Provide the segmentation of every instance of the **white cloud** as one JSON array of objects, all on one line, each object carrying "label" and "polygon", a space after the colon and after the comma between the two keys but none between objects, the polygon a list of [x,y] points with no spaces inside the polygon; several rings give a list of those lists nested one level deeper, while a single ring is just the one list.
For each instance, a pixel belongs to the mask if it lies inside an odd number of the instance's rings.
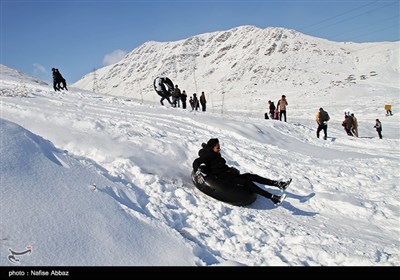
[{"label": "white cloud", "polygon": [[116,63],[122,59],[127,53],[128,52],[118,49],[110,53],[105,55],[103,59],[103,65],[106,66]]},{"label": "white cloud", "polygon": [[34,76],[39,77],[45,77],[47,75],[47,71],[45,67],[42,65],[38,63],[34,63],[33,66],[33,72]]}]

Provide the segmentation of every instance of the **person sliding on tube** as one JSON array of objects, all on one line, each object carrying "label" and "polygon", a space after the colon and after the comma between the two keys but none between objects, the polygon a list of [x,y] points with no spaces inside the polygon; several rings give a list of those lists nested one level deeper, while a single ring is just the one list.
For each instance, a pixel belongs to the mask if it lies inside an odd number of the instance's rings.
[{"label": "person sliding on tube", "polygon": [[277,181],[262,177],[256,174],[248,173],[240,174],[239,170],[226,164],[226,160],[221,156],[220,151],[221,150],[218,138],[211,138],[206,144],[203,142],[202,147],[198,152],[199,158],[193,162],[193,166],[194,170],[198,170],[202,164],[206,164],[206,171],[202,169],[202,171],[213,175],[222,180],[235,183],[243,186],[258,194],[271,200],[276,205],[278,205],[285,199],[286,195],[284,194],[280,196],[272,194],[256,185],[255,182],[265,185],[274,186],[282,190],[286,190],[292,180],[284,181]]}]

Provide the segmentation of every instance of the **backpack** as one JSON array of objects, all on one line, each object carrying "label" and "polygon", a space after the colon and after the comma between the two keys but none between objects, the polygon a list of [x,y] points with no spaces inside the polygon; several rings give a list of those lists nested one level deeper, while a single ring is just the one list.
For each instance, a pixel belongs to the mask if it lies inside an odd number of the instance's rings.
[{"label": "backpack", "polygon": [[330,120],[329,114],[325,111],[321,112],[320,113],[320,117],[319,119],[320,123],[326,122]]}]

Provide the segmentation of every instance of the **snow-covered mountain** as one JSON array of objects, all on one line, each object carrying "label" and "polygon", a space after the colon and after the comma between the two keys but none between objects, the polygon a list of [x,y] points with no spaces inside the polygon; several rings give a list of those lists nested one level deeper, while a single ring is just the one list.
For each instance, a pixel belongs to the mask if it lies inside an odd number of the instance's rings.
[{"label": "snow-covered mountain", "polygon": [[278,98],[283,92],[291,94],[317,94],[338,86],[345,87],[368,80],[395,86],[399,84],[399,42],[366,43],[334,42],[310,36],[286,28],[271,28],[261,29],[254,26],[242,26],[229,30],[203,34],[174,42],[147,42],[127,54],[120,62],[97,70],[84,76],[81,80],[77,81],[74,86],[88,90],[94,90],[100,93],[130,97],[154,101],[159,99],[153,88],[153,79],[160,75],[166,76],[189,94],[203,91],[208,95],[213,94],[214,100],[221,100],[224,93],[229,94],[230,100],[238,98],[243,99],[244,106],[255,99]]},{"label": "snow-covered mountain", "polygon": [[8,67],[4,65],[0,64],[0,72],[2,77],[1,81],[15,81],[19,83],[23,82],[22,83],[26,82],[45,86],[49,85],[47,83],[43,81],[33,77],[27,74],[14,69]]}]

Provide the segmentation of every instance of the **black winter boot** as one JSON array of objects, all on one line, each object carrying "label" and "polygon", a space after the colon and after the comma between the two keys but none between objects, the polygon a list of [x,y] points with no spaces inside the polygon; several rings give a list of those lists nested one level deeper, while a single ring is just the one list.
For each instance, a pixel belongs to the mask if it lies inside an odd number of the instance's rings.
[{"label": "black winter boot", "polygon": [[282,190],[285,191],[288,187],[292,180],[292,178],[289,179],[289,180],[285,182],[285,181],[278,182],[277,187]]},{"label": "black winter boot", "polygon": [[280,196],[274,195],[272,195],[271,200],[274,204],[276,206],[282,203],[285,198],[286,198],[286,194],[284,194]]}]

